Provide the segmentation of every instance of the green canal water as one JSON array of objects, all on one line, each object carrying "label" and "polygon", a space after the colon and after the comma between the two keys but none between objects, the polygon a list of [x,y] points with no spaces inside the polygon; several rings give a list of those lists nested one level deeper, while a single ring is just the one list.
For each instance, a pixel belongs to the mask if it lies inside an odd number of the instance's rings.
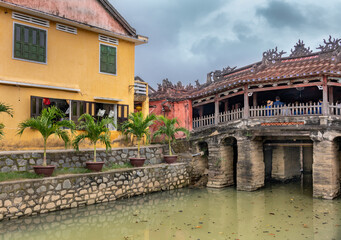
[{"label": "green canal water", "polygon": [[0,222],[0,240],[58,239],[69,240],[102,240],[106,239],[129,240],[165,240],[169,239],[192,240],[221,239],[246,240],[281,239],[298,240],[302,239],[335,240],[341,240],[341,199],[331,200],[312,199],[311,183],[294,182],[285,184],[273,183],[258,191],[249,193],[236,191],[233,187],[220,190],[208,189],[184,189],[158,193],[75,209],[67,210],[9,221]]}]

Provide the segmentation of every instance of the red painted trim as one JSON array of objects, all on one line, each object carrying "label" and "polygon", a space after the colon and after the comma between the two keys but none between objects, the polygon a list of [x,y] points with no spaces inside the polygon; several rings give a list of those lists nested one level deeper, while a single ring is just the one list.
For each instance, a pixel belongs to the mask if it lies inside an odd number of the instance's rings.
[{"label": "red painted trim", "polygon": [[[240,91],[240,92],[235,93],[227,95],[227,96],[222,97],[218,98],[219,101],[230,98],[236,96],[245,94],[244,93],[244,91]],[[222,94],[221,92],[220,94]]]},{"label": "red painted trim", "polygon": [[196,107],[201,106],[206,104],[215,102],[215,99],[213,99],[208,101],[207,101],[194,104],[191,106]]},{"label": "red painted trim", "polygon": [[293,84],[285,86],[281,86],[265,88],[253,89],[249,89],[248,93],[249,92],[258,92],[269,91],[285,89],[301,87],[306,87],[317,86],[321,86],[321,82],[315,82],[317,83],[303,84]]},{"label": "red painted trim", "polygon": [[329,82],[326,84],[329,86],[334,86],[341,87],[341,83]]}]

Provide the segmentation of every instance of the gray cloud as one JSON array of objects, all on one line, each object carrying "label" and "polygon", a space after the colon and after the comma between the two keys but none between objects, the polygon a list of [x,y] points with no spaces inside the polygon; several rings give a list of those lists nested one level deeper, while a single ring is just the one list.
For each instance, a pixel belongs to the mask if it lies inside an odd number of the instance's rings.
[{"label": "gray cloud", "polygon": [[287,27],[297,28],[299,26],[303,25],[307,22],[304,16],[301,11],[297,8],[297,4],[294,3],[290,4],[286,2],[277,0],[275,1],[270,1],[268,5],[265,7],[261,7],[256,10],[256,14],[265,18],[271,26],[278,28]]},{"label": "gray cloud", "polygon": [[336,0],[317,1],[305,0],[298,1],[294,0],[281,1],[277,0],[231,0],[227,1],[221,0],[208,1],[204,0],[188,0],[184,1],[176,0],[110,0],[114,6],[140,34],[148,36],[150,40],[148,44],[136,47],[135,73],[154,86],[165,77],[174,82],[180,81],[185,84],[198,79],[203,83],[208,72],[228,66],[236,66],[241,67],[261,60],[263,51],[276,47],[289,53],[298,39],[303,39],[307,46],[314,50],[330,33],[335,37],[341,37],[339,26],[341,19],[341,11]]}]

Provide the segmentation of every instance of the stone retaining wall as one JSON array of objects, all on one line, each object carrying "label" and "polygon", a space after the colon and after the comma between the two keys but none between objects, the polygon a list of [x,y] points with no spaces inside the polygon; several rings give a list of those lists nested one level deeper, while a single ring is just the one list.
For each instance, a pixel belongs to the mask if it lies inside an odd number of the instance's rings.
[{"label": "stone retaining wall", "polygon": [[[117,236],[118,228],[112,226],[119,226],[119,232],[127,232],[131,229],[131,225],[127,225],[127,222],[136,224],[139,222],[148,222],[149,224],[160,223],[157,218],[150,218],[151,213],[160,210],[160,205],[164,206],[163,211],[168,212],[167,215],[172,215],[168,210],[174,208],[174,202],[177,202],[176,207],[181,210],[193,209],[193,204],[189,201],[184,201],[189,192],[189,189],[181,189],[177,190],[160,192],[159,194],[149,194],[139,198],[132,198],[121,201],[102,203],[80,208],[68,209],[68,210],[52,212],[48,214],[39,215],[5,221],[0,221],[0,240],[8,239],[13,240],[36,240],[39,233],[44,232],[44,240],[54,240],[73,239],[74,237],[68,229],[79,229],[85,226],[93,225],[100,222],[101,228],[105,229],[109,236]],[[77,239],[88,239],[89,231],[77,231]],[[145,228],[136,228],[134,235],[144,235]],[[179,214],[178,210],[173,212],[174,215]],[[125,240],[133,240],[130,236]],[[56,229],[63,229],[63,231],[59,231]]]},{"label": "stone retaining wall", "polygon": [[189,173],[187,169],[187,165],[183,163],[170,164],[163,164],[138,168],[115,170],[109,172],[97,173],[68,175],[48,178],[7,182],[0,183],[0,221],[4,219],[11,219],[26,215],[32,215],[87,205],[112,201],[122,198],[126,198],[142,194],[164,190],[168,190],[185,187],[189,184]]},{"label": "stone retaining wall", "polygon": [[[6,172],[27,171],[32,170],[32,166],[37,165],[42,165],[43,159],[43,151],[12,151],[10,152],[0,152],[0,172]],[[47,152],[47,160],[48,164],[54,165],[58,168],[72,168],[85,166],[85,161],[93,161],[93,150],[82,150],[78,152],[74,150],[52,150]],[[107,164],[118,164],[122,165],[127,162],[129,162],[129,158],[137,155],[137,147],[128,147],[126,148],[114,148],[110,151],[107,152],[103,149],[98,149],[96,159],[99,161],[103,161]],[[150,145],[152,146],[141,147],[141,157],[146,157],[145,165],[152,164],[158,164],[162,162],[165,145]]]}]

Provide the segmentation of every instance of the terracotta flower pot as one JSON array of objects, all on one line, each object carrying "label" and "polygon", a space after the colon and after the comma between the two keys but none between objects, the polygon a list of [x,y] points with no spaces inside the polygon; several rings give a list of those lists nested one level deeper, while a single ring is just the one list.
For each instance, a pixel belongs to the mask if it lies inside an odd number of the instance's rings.
[{"label": "terracotta flower pot", "polygon": [[86,168],[94,172],[100,172],[102,170],[104,163],[105,162],[86,162]]},{"label": "terracotta flower pot", "polygon": [[166,163],[171,164],[176,162],[177,161],[177,157],[179,156],[176,155],[164,155],[164,159]]},{"label": "terracotta flower pot", "polygon": [[143,166],[146,159],[147,158],[129,158],[130,160],[131,165],[135,167],[141,167]]},{"label": "terracotta flower pot", "polygon": [[47,166],[33,166],[34,172],[39,175],[44,175],[42,176],[48,177],[52,176],[53,172],[55,168],[55,166],[51,165]]}]

